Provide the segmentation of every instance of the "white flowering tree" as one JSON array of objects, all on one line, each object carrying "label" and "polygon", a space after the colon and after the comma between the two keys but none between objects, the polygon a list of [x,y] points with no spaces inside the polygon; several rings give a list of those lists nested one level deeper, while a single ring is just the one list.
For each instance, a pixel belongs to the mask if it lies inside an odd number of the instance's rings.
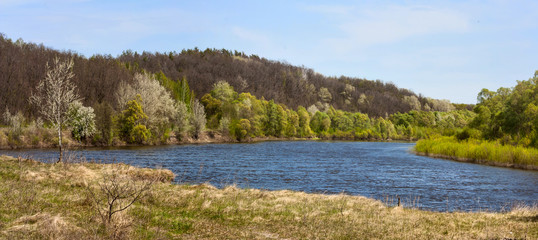
[{"label": "white flowering tree", "polygon": [[48,62],[46,66],[47,70],[45,78],[40,81],[36,88],[36,92],[32,94],[29,100],[33,104],[38,107],[39,113],[44,116],[44,118],[52,123],[53,127],[57,130],[58,136],[58,143],[60,154],[58,162],[62,161],[63,152],[62,145],[62,136],[61,132],[66,123],[70,121],[70,116],[68,115],[68,111],[71,104],[81,99],[76,92],[76,86],[71,81],[74,76],[73,69],[73,59],[61,61],[56,56],[51,67]]},{"label": "white flowering tree", "polygon": [[116,97],[120,110],[124,108],[128,101],[135,99],[137,95],[140,95],[143,112],[147,115],[147,119],[144,120],[144,124],[155,134],[160,135],[167,129],[176,118],[177,112],[174,101],[172,98],[170,93],[156,80],[153,75],[147,74],[141,74],[137,73],[135,75],[133,84],[122,84],[119,88]]},{"label": "white flowering tree", "polygon": [[80,101],[76,101],[72,103],[68,111],[68,114],[70,121],[68,124],[72,127],[72,134],[75,139],[80,140],[89,137],[94,134],[96,130],[95,123],[95,118],[94,109],[90,107],[84,107]]}]

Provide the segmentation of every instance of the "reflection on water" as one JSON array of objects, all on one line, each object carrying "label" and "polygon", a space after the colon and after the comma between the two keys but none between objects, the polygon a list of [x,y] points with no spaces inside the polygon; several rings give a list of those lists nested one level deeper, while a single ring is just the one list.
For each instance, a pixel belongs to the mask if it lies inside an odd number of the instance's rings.
[{"label": "reflection on water", "polygon": [[[301,141],[297,142],[266,142],[251,144],[221,144],[142,147],[74,150],[71,152],[89,159],[121,162],[143,167],[160,167],[172,170],[177,176],[175,181],[181,183],[199,183],[208,182],[218,187],[233,184],[243,187],[267,189],[271,190],[284,189],[331,194],[342,193],[372,197],[388,203],[396,203],[396,196],[400,197],[405,205],[441,211],[462,210],[466,211],[487,210],[496,211],[509,210],[514,204],[523,203],[529,205],[538,204],[538,172],[511,169],[456,162],[419,156],[409,153],[413,143],[359,142],[332,142]],[[57,158],[57,150],[25,150],[23,151],[0,151],[1,154],[30,156],[34,158],[44,160]]]}]

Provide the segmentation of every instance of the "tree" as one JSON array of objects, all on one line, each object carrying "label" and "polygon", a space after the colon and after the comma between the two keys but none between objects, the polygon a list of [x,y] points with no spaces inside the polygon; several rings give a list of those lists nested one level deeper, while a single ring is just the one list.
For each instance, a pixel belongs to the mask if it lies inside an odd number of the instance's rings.
[{"label": "tree", "polygon": [[67,123],[72,127],[72,134],[74,138],[78,140],[85,139],[91,136],[96,131],[95,122],[95,118],[94,109],[90,107],[84,107],[80,101],[76,101],[71,104],[68,113],[70,120],[71,121]]},{"label": "tree", "polygon": [[177,111],[175,124],[176,132],[176,138],[180,141],[182,137],[189,128],[190,127],[189,122],[189,114],[187,106],[184,102],[181,101],[177,103],[176,107],[176,111]]},{"label": "tree", "polygon": [[57,57],[53,61],[53,66],[51,66],[47,63],[46,68],[47,70],[45,78],[40,81],[36,88],[36,92],[31,95],[30,102],[38,107],[40,114],[44,116],[44,118],[52,123],[53,127],[57,130],[58,136],[58,143],[60,154],[58,162],[62,161],[63,152],[62,145],[62,136],[61,132],[64,125],[71,120],[69,115],[67,113],[70,106],[73,102],[81,100],[79,96],[76,92],[76,86],[70,81],[74,78],[73,67],[73,59],[62,61]]},{"label": "tree", "polygon": [[149,136],[149,132],[146,127],[142,123],[147,117],[142,108],[140,102],[142,102],[140,95],[137,95],[136,98],[127,102],[126,107],[122,112],[118,119],[117,125],[118,123],[119,134],[122,139],[130,143],[142,143],[147,140]]},{"label": "tree", "polygon": [[324,87],[320,88],[318,95],[321,101],[325,103],[329,103],[332,99],[332,96],[328,89]]},{"label": "tree", "polygon": [[298,130],[300,138],[301,137],[309,137],[312,135],[312,131],[310,127],[310,116],[306,109],[304,107],[300,106],[297,111],[297,112],[299,119],[299,130]]},{"label": "tree", "polygon": [[272,100],[267,103],[266,108],[266,113],[265,132],[266,134],[272,136],[279,137],[281,136],[284,129],[285,124],[284,123],[284,116],[282,107],[278,105]]},{"label": "tree", "polygon": [[328,131],[331,126],[331,120],[329,116],[325,113],[321,112],[316,112],[312,118],[310,122],[310,126],[313,131],[319,134],[320,133],[326,131]]},{"label": "tree", "polygon": [[95,114],[96,116],[95,120],[96,128],[96,133],[93,139],[99,142],[106,144],[111,144],[112,142],[114,125],[113,119],[114,111],[110,103],[106,102],[102,102],[94,105]]},{"label": "tree", "polygon": [[193,137],[197,139],[202,131],[205,129],[206,121],[206,116],[204,108],[202,104],[196,99],[195,98],[192,104],[191,103],[192,109],[192,115],[190,119],[191,121],[192,129],[191,129]]},{"label": "tree", "polygon": [[405,96],[403,97],[403,101],[408,104],[412,111],[413,110],[420,111],[421,109],[421,104],[416,96],[412,95],[413,96]]},{"label": "tree", "polygon": [[147,116],[143,123],[147,126],[156,137],[162,137],[166,135],[166,132],[175,118],[176,111],[174,101],[168,91],[155,79],[153,75],[147,74],[135,74],[134,80],[134,84],[121,84],[116,95],[119,106],[122,106],[130,100],[136,98],[136,95],[140,95],[141,99],[140,103],[144,112]]},{"label": "tree", "polygon": [[231,87],[229,83],[225,81],[219,81],[213,85],[213,88],[211,92],[211,95],[219,100],[223,102],[229,102],[236,98],[237,93],[234,91],[233,87]]}]

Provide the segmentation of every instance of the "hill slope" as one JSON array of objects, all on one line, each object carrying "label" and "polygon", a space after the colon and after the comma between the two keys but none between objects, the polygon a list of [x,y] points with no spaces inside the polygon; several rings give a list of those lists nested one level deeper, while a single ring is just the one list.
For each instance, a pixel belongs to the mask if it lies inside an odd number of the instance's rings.
[{"label": "hill slope", "polygon": [[36,109],[28,104],[28,98],[39,81],[44,78],[47,62],[56,56],[63,58],[74,58],[75,63],[74,70],[75,76],[74,80],[80,94],[84,99],[84,104],[91,106],[103,102],[114,103],[114,94],[120,83],[132,81],[134,73],[142,70],[153,73],[162,72],[169,78],[177,81],[185,77],[198,98],[209,92],[216,82],[225,80],[239,92],[249,92],[260,98],[271,99],[295,109],[299,106],[307,107],[315,105],[319,108],[326,108],[330,105],[342,110],[366,113],[372,116],[384,116],[397,112],[405,112],[418,108],[444,111],[453,107],[447,102],[424,98],[406,89],[398,88],[394,84],[355,78],[341,77],[327,77],[317,73],[310,69],[270,60],[253,55],[247,57],[244,53],[210,49],[203,51],[197,49],[166,53],[145,53],[140,54],[127,51],[116,58],[109,55],[97,55],[87,58],[70,51],[59,51],[46,47],[41,44],[27,43],[21,40],[13,41],[0,33],[0,82],[3,88],[0,94],[0,106],[9,108],[11,112],[22,111],[28,116],[32,116]]}]

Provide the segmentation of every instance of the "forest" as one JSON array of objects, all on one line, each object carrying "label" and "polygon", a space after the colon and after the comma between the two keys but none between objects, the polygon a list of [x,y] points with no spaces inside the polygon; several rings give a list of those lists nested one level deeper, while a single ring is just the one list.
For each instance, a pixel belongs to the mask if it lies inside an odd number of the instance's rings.
[{"label": "forest", "polygon": [[[364,140],[419,139],[436,134],[453,135],[457,129],[465,127],[475,115],[469,105],[453,104],[446,100],[438,100],[424,97],[390,83],[343,77],[326,77],[309,69],[233,51],[210,49],[203,51],[197,49],[166,53],[139,53],[127,51],[115,58],[109,55],[97,55],[87,58],[71,51],[58,51],[39,44],[27,43],[21,39],[14,41],[1,34],[0,39],[0,78],[4,90],[0,95],[2,109],[0,145],[11,148],[53,146],[68,144],[98,145],[157,144],[218,135],[227,141],[250,141],[257,138],[311,138]],[[70,76],[65,81],[72,85],[73,99],[65,104],[61,122],[47,115],[39,91],[47,93],[49,75],[63,71]]]}]

